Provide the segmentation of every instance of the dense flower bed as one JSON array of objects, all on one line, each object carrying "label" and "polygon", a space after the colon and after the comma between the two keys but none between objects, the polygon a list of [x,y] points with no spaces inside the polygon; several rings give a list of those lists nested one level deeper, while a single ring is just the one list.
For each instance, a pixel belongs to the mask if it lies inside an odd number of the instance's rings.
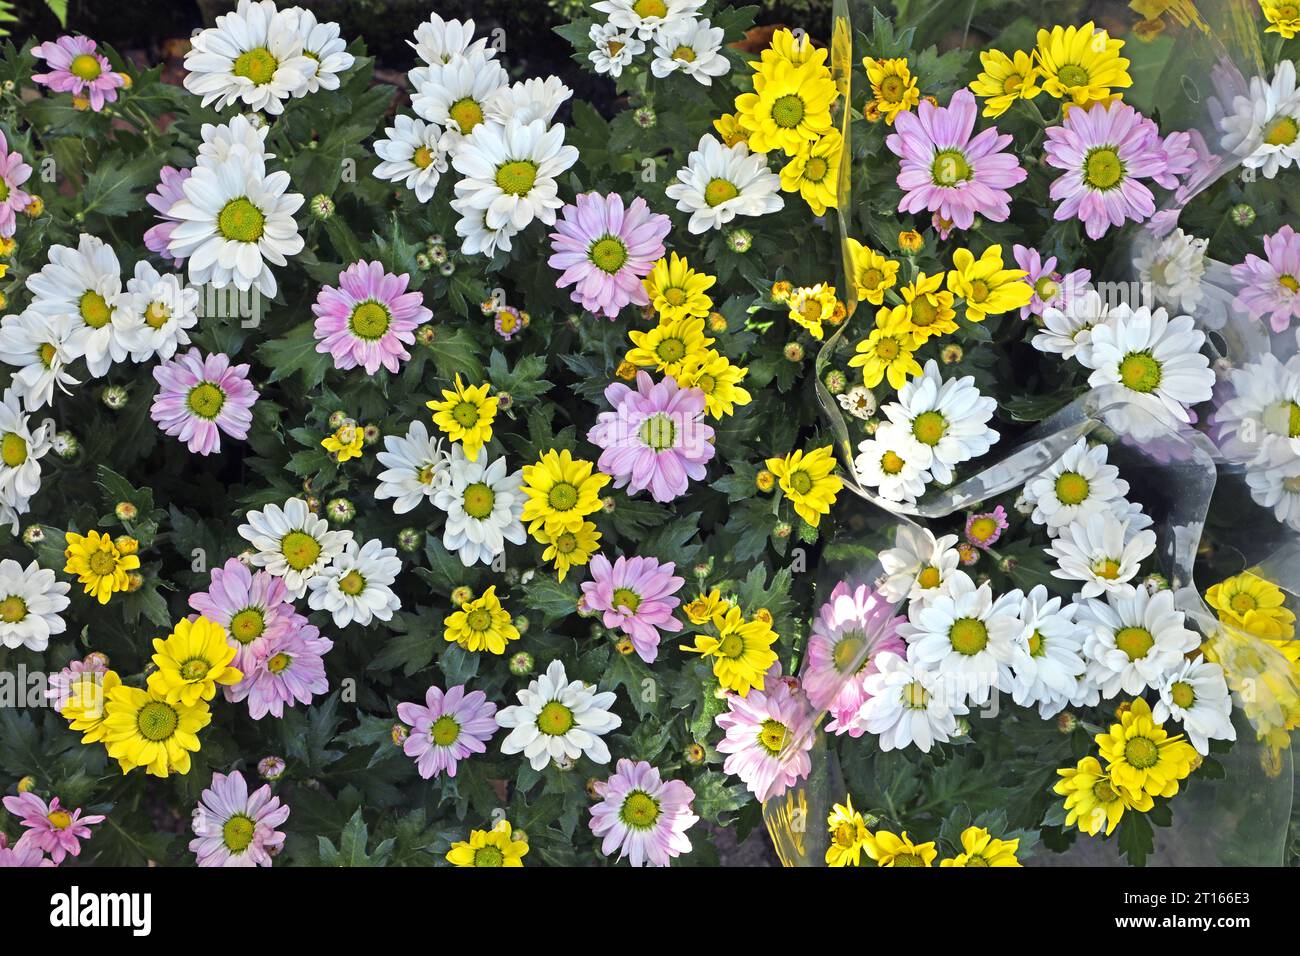
[{"label": "dense flower bed", "polygon": [[599,0],[551,38],[616,89],[618,110],[604,116],[555,76],[514,79],[511,51],[528,40],[433,14],[414,34],[409,104],[373,78],[364,44],[306,10],[246,0],[193,38],[180,88],[79,34],[3,46],[0,99],[0,516],[13,533],[1,560],[0,864],[407,865],[716,864],[718,829],[769,830],[787,864],[1002,866],[1060,853],[1121,852],[1131,863],[1203,843],[1215,862],[1281,862],[1290,811],[1289,733],[1299,720],[1293,547],[1300,524],[1300,243],[1292,229],[1300,136],[1293,6],[1225,0],[1208,20],[1175,4],[1139,2],[1126,22],[1035,22],[1044,11],[999,3],[954,45],[959,11],[881,13],[841,2],[827,21],[750,34],[755,9],[699,0]]}]

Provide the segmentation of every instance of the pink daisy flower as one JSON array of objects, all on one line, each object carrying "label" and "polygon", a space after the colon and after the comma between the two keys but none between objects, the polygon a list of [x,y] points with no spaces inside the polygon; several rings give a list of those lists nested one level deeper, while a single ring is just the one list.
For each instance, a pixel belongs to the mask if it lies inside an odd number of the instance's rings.
[{"label": "pink daisy flower", "polygon": [[1262,259],[1254,254],[1248,254],[1245,261],[1232,267],[1231,275],[1242,286],[1234,301],[1234,308],[1248,313],[1251,319],[1260,320],[1267,318],[1273,332],[1283,332],[1293,319],[1300,318],[1300,236],[1288,225],[1283,225],[1276,233],[1263,239],[1266,258]]},{"label": "pink daisy flower", "polygon": [[203,791],[193,815],[192,826],[195,836],[188,848],[197,855],[197,865],[201,867],[234,867],[269,866],[284,843],[285,835],[276,829],[286,821],[291,810],[273,795],[269,783],[250,794],[247,783],[239,771],[226,775],[214,772],[210,787]]},{"label": "pink daisy flower", "polygon": [[48,804],[34,793],[28,792],[3,798],[3,806],[27,828],[20,838],[15,849],[31,847],[48,854],[55,866],[60,864],[66,856],[78,856],[80,852],[80,841],[91,836],[90,825],[98,824],[106,818],[102,815],[83,815],[80,807],[70,811],[61,807],[56,796]]},{"label": "pink daisy flower", "polygon": [[603,837],[601,851],[608,857],[617,851],[619,860],[627,857],[632,866],[668,866],[671,858],[690,852],[692,847],[684,832],[700,820],[690,807],[696,793],[686,783],[677,780],[663,781],[657,769],[647,762],[620,758],[615,773],[605,781],[595,783],[593,789],[602,800],[591,808],[590,829],[595,836]]},{"label": "pink daisy flower", "polygon": [[160,171],[160,180],[158,186],[146,196],[146,201],[156,212],[160,222],[146,231],[143,241],[147,249],[180,268],[187,257],[174,255],[169,252],[172,233],[181,221],[170,215],[169,211],[178,202],[185,198],[183,187],[193,172],[189,169],[180,169],[165,165]]},{"label": "pink daisy flower", "polygon": [[1081,293],[1090,280],[1091,274],[1089,269],[1077,269],[1065,276],[1056,270],[1058,259],[1054,256],[1044,260],[1038,251],[1016,243],[1013,247],[1013,254],[1018,267],[1028,273],[1024,280],[1034,291],[1029,303],[1020,309],[1021,320],[1026,319],[1031,315],[1042,316],[1048,306],[1064,309],[1072,297]]},{"label": "pink daisy flower", "polygon": [[814,714],[806,697],[794,679],[782,679],[779,660],[764,676],[764,690],[752,689],[743,697],[732,692],[726,696],[728,711],[715,717],[715,723],[726,732],[717,746],[718,751],[728,755],[722,768],[725,772],[739,777],[760,802],[782,795],[792,785],[809,774],[811,769],[810,751],[814,737]]},{"label": "pink daisy flower", "polygon": [[395,373],[410,355],[404,346],[414,344],[414,328],[432,318],[432,312],[423,305],[422,296],[418,291],[406,292],[410,276],[388,274],[379,262],[359,261],[350,266],[340,274],[338,287],[323,286],[312,309],[316,316],[315,331],[318,352],[332,354],[336,369],[345,370],[360,366],[372,375],[382,366]]},{"label": "pink daisy flower", "polygon": [[627,304],[648,305],[649,299],[642,282],[665,251],[663,240],[672,226],[667,215],[651,213],[645,201],[638,197],[625,209],[621,195],[614,193],[605,196],[590,192],[576,196],[576,204],[566,204],[552,234],[554,253],[547,262],[550,266],[563,271],[555,286],[560,289],[573,285],[572,300],[593,314],[602,313],[612,320]]},{"label": "pink daisy flower", "polygon": [[55,867],[56,863],[45,857],[39,849],[30,845],[23,845],[21,841],[14,847],[8,847],[7,838],[4,833],[0,833],[0,868],[18,868]]},{"label": "pink daisy flower", "polygon": [[246,436],[252,420],[251,409],[259,394],[248,381],[249,364],[231,366],[229,356],[218,352],[204,358],[197,348],[155,366],[153,374],[160,386],[151,409],[151,416],[163,432],[186,442],[191,452],[207,455],[220,450],[220,433],[242,441]]},{"label": "pink daisy flower", "polygon": [[1058,222],[1077,216],[1084,224],[1088,237],[1099,239],[1111,226],[1120,227],[1126,220],[1145,221],[1155,212],[1154,195],[1140,179],[1164,176],[1164,165],[1171,161],[1154,123],[1123,102],[1068,109],[1063,125],[1048,128],[1044,152],[1047,163],[1066,172],[1051,184],[1050,197],[1060,202],[1053,216]]},{"label": "pink daisy flower", "polygon": [[19,188],[30,177],[32,169],[17,151],[10,152],[4,132],[0,129],[0,238],[7,238],[13,236],[16,230],[16,214],[26,208],[31,198],[28,193]]},{"label": "pink daisy flower", "polygon": [[1004,221],[1009,217],[1010,188],[1024,181],[1028,176],[1013,154],[1002,152],[1013,138],[992,127],[972,137],[977,109],[974,96],[966,89],[955,92],[947,107],[939,107],[922,100],[916,113],[904,112],[896,116],[894,132],[886,138],[886,145],[901,161],[896,184],[905,191],[898,211],[912,213],[927,210],[950,222],[958,229],[970,229],[977,213],[994,222]]},{"label": "pink daisy flower", "polygon": [[333,648],[333,641],[319,635],[319,630],[299,615],[295,615],[292,626],[266,637],[260,649],[259,659],[251,671],[238,684],[225,688],[226,698],[233,703],[248,699],[250,717],[257,720],[269,713],[277,718],[282,717],[285,705],[292,707],[295,703],[310,704],[314,695],[326,693],[329,687],[322,656]]},{"label": "pink daisy flower", "polygon": [[97,113],[108,103],[116,102],[118,89],[126,85],[123,76],[113,71],[108,60],[97,52],[96,42],[86,37],[66,35],[55,41],[48,41],[32,48],[33,56],[46,62],[51,72],[32,75],[32,80],[57,92],[65,92],[88,100],[92,110]]},{"label": "pink daisy flower", "polygon": [[221,625],[237,652],[231,664],[245,674],[251,674],[259,661],[265,658],[263,651],[267,638],[286,629],[295,629],[305,622],[288,598],[284,580],[263,570],[253,572],[236,558],[230,558],[222,567],[211,569],[209,590],[189,595],[189,605],[202,616]]},{"label": "pink daisy flower", "polygon": [[964,534],[967,542],[975,548],[986,549],[998,541],[1002,534],[1009,526],[1007,514],[1003,506],[998,505],[992,511],[970,515],[966,521]]},{"label": "pink daisy flower", "polygon": [[864,687],[865,678],[877,672],[875,661],[882,652],[906,654],[906,646],[895,630],[906,618],[894,615],[894,604],[883,599],[876,590],[862,584],[851,590],[848,582],[840,581],[833,589],[829,599],[822,604],[814,621],[801,677],[803,687],[813,708],[819,711],[829,711],[833,718],[826,728],[838,734],[848,733],[853,737],[861,736],[864,730],[853,722],[858,710],[868,697]]},{"label": "pink daisy flower", "polygon": [[672,614],[681,601],[673,595],[684,585],[684,579],[674,575],[674,562],[661,563],[650,557],[617,558],[613,564],[602,554],[597,554],[589,561],[592,580],[582,583],[583,599],[588,609],[603,612],[603,624],[610,629],[618,628],[630,638],[639,656],[649,664],[656,659],[661,631],[679,632],[683,626]]},{"label": "pink daisy flower", "polygon": [[646,371],[638,371],[636,391],[620,381],[609,385],[604,394],[614,411],[601,413],[587,435],[588,440],[604,449],[597,462],[599,469],[614,478],[614,488],[626,487],[629,496],[648,488],[654,500],[663,503],[670,502],[687,491],[689,480],[701,480],[707,472],[706,465],[717,452],[712,442],[715,430],[704,421],[706,401],[703,391],[697,388],[681,389],[670,376],[656,384]]},{"label": "pink daisy flower", "polygon": [[496,707],[481,690],[466,693],[464,684],[449,688],[445,693],[435,685],[427,688],[424,706],[414,703],[399,703],[397,709],[398,717],[412,728],[402,747],[406,755],[415,759],[420,777],[429,779],[445,772],[450,777],[456,776],[458,762],[474,754],[485,753],[486,743],[499,728],[495,719]]}]

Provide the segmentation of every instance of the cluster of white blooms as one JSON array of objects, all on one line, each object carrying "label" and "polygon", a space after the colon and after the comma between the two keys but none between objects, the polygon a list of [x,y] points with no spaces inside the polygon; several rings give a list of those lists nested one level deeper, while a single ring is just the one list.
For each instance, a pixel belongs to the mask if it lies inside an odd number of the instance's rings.
[{"label": "cluster of white blooms", "polygon": [[725,76],[731,65],[723,52],[724,30],[696,15],[704,0],[599,0],[591,8],[607,15],[607,22],[594,24],[588,34],[595,48],[587,55],[598,73],[618,78],[635,57],[651,48],[653,57],[650,68],[654,76],[662,78],[678,71],[705,85],[711,85],[713,77]]},{"label": "cluster of white blooms", "polygon": [[1292,356],[1285,364],[1269,353],[1260,358],[1228,373],[1231,396],[1220,405],[1213,417],[1221,451],[1227,459],[1245,466],[1245,476],[1252,498],[1262,507],[1272,509],[1275,519],[1300,532],[1300,356]]}]

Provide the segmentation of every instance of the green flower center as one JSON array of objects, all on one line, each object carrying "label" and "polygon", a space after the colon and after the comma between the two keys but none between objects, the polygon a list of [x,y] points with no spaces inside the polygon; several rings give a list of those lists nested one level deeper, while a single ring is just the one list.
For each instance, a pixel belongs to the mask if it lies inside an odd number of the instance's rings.
[{"label": "green flower center", "polygon": [[95,575],[102,576],[113,574],[116,570],[116,560],[110,552],[100,549],[89,556],[88,561],[89,568]]},{"label": "green flower center", "polygon": [[1054,486],[1057,499],[1064,505],[1078,505],[1087,499],[1090,493],[1090,485],[1087,479],[1077,472],[1063,472],[1057,479]]},{"label": "green flower center", "polygon": [[1057,78],[1062,85],[1068,88],[1080,86],[1086,86],[1090,84],[1090,74],[1085,68],[1077,64],[1065,64],[1057,71]]},{"label": "green flower center", "polygon": [[1300,132],[1300,126],[1294,118],[1287,116],[1280,116],[1273,119],[1265,128],[1263,138],[1265,144],[1275,146],[1288,146],[1295,142]]},{"label": "green flower center", "polygon": [[567,733],[576,723],[571,709],[558,701],[552,700],[545,704],[539,713],[536,724],[537,728],[540,732],[549,736],[561,736]]},{"label": "green flower center", "polygon": [[1171,688],[1171,697],[1175,705],[1185,710],[1190,709],[1194,704],[1196,700],[1196,695],[1191,685],[1186,682],[1180,681],[1174,683]]},{"label": "green flower center", "polygon": [[1039,298],[1046,302],[1050,301],[1055,298],[1059,291],[1059,284],[1049,276],[1042,276],[1034,284],[1034,289]]},{"label": "green flower center", "polygon": [[1154,644],[1154,638],[1150,631],[1142,627],[1133,626],[1123,628],[1116,633],[1115,638],[1116,647],[1127,655],[1130,661],[1134,661],[1144,658]]},{"label": "green flower center", "polygon": [[742,656],[745,648],[743,639],[737,632],[731,631],[722,637],[718,646],[718,654],[722,657],[733,660]]},{"label": "green flower center", "polygon": [[1258,607],[1258,603],[1254,596],[1248,593],[1242,592],[1238,592],[1231,597],[1229,605],[1235,613],[1242,614],[1254,610]]},{"label": "green flower center", "polygon": [[825,159],[821,157],[812,157],[806,163],[804,169],[803,178],[809,182],[818,183],[822,182],[825,178],[829,170],[829,165]]},{"label": "green flower center", "polygon": [[911,302],[911,314],[910,318],[912,325],[923,328],[927,327],[935,323],[939,317],[939,309],[936,301],[927,293],[919,296]]},{"label": "green flower center", "polygon": [[988,633],[987,628],[983,622],[974,618],[962,618],[955,621],[951,627],[949,637],[953,649],[959,653],[968,656],[973,656],[984,650],[988,642]]},{"label": "green flower center", "polygon": [[647,418],[638,429],[638,438],[641,443],[655,451],[660,452],[674,447],[676,440],[676,426],[671,417],[666,413],[655,413]]},{"label": "green flower center", "polygon": [[382,305],[373,301],[366,301],[357,305],[350,316],[349,326],[354,335],[364,340],[376,340],[383,336],[390,326],[391,316],[388,310]]},{"label": "green flower center", "polygon": [[932,161],[932,180],[935,185],[948,188],[955,187],[971,179],[973,172],[973,168],[962,151],[955,149],[944,149],[936,152]]},{"label": "green flower center", "polygon": [[228,201],[217,216],[217,229],[226,240],[234,242],[258,242],[264,233],[265,218],[261,210],[245,197],[241,197]]},{"label": "green flower center", "polygon": [[476,632],[485,632],[490,629],[492,622],[492,615],[490,611],[485,608],[477,608],[467,613],[466,623],[470,630]]},{"label": "green flower center", "polygon": [[1138,769],[1145,769],[1155,766],[1159,758],[1159,751],[1157,746],[1150,738],[1140,737],[1134,737],[1126,743],[1124,751],[1126,761],[1132,766]]},{"label": "green flower center", "polygon": [[971,290],[968,296],[968,300],[978,304],[987,300],[990,291],[987,283],[981,280],[975,280],[971,286]]},{"label": "green flower center", "polygon": [[705,188],[704,195],[706,204],[711,207],[715,207],[738,196],[740,191],[734,183],[722,178],[712,178]]},{"label": "green flower center", "polygon": [[247,849],[253,840],[255,833],[256,825],[251,818],[243,814],[236,814],[225,823],[222,829],[222,838],[227,849],[233,853],[240,853]]},{"label": "green flower center", "polygon": [[3,623],[12,624],[20,622],[27,616],[27,606],[24,600],[18,595],[9,595],[0,602],[0,619]]},{"label": "green flower center", "polygon": [[28,454],[28,444],[24,437],[14,432],[6,432],[0,440],[0,458],[7,467],[17,468],[27,460]]},{"label": "green flower center", "polygon": [[288,668],[292,661],[292,656],[282,652],[274,655],[268,659],[267,664],[268,670],[274,674],[280,674]]},{"label": "green flower center", "polygon": [[628,588],[624,587],[614,589],[612,596],[612,602],[614,609],[622,608],[635,615],[640,605],[641,601],[640,595]]},{"label": "green flower center", "polygon": [[255,85],[264,85],[271,81],[278,67],[278,62],[275,56],[265,47],[258,47],[243,53],[235,60],[232,71],[235,75],[249,79]]},{"label": "green flower center", "polygon": [[261,608],[250,607],[242,610],[232,617],[230,630],[233,637],[240,643],[245,645],[250,643],[262,634],[265,629],[265,619]]},{"label": "green flower center", "polygon": [[944,437],[948,424],[945,418],[941,413],[932,410],[920,413],[913,423],[913,432],[918,441],[929,446],[935,446]]},{"label": "green flower center", "polygon": [[1162,365],[1148,352],[1143,352],[1132,352],[1126,355],[1119,365],[1119,375],[1122,383],[1130,389],[1144,394],[1152,392],[1162,383]]},{"label": "green flower center", "polygon": [[805,116],[805,105],[803,100],[798,94],[790,93],[777,98],[773,103],[771,110],[772,121],[779,127],[783,129],[792,129],[798,126]]},{"label": "green flower center", "polygon": [[989,867],[988,861],[983,857],[979,855],[969,855],[966,861],[966,866],[976,868],[985,867],[985,868]]},{"label": "green flower center", "polygon": [[187,397],[187,404],[190,410],[197,416],[206,420],[214,419],[219,413],[225,403],[225,396],[220,388],[210,382],[203,382],[190,390]]},{"label": "green flower center", "polygon": [[1126,170],[1115,147],[1102,146],[1091,149],[1085,158],[1082,175],[1085,184],[1094,190],[1106,191],[1117,187],[1124,178]]},{"label": "green flower center", "polygon": [[578,492],[575,486],[567,482],[558,482],[551,489],[548,495],[548,503],[555,511],[567,511],[572,509],[576,506],[578,499]]},{"label": "green flower center", "polygon": [[98,329],[104,327],[111,319],[111,309],[103,296],[94,290],[86,290],[79,300],[80,315],[85,323],[92,328]]},{"label": "green flower center", "polygon": [[1286,478],[1281,482],[1283,490],[1290,494],[1300,494],[1300,476],[1296,476]]},{"label": "green flower center", "polygon": [[209,661],[199,658],[193,658],[183,663],[179,670],[180,675],[186,682],[193,682],[201,680],[207,675],[210,669]]},{"label": "green flower center", "polygon": [[435,745],[444,747],[453,745],[460,735],[460,725],[451,715],[443,715],[432,724],[429,731],[430,738]]},{"label": "green flower center", "polygon": [[137,729],[141,736],[152,742],[160,742],[169,739],[178,728],[179,716],[176,710],[165,702],[153,700],[146,703],[137,713]]},{"label": "green flower center", "polygon": [[835,646],[832,652],[832,661],[838,672],[845,674],[849,673],[854,669],[854,665],[866,643],[864,636],[858,632],[850,632],[845,634]]},{"label": "green flower center", "polygon": [[902,78],[896,75],[888,75],[882,79],[879,85],[880,99],[888,103],[896,103],[900,101],[903,95],[905,88]]},{"label": "green flower center", "polygon": [[463,428],[471,428],[478,424],[481,416],[477,405],[468,401],[461,401],[452,408],[451,413],[453,420]]},{"label": "green flower center", "polygon": [[289,566],[296,571],[301,571],[313,565],[321,554],[322,548],[319,542],[311,535],[301,530],[296,530],[288,533],[281,540],[281,550]]},{"label": "green flower center", "polygon": [[458,126],[461,133],[467,135],[484,120],[484,114],[481,105],[471,97],[464,97],[452,104],[449,108],[449,116]]},{"label": "green flower center", "polygon": [[495,494],[490,486],[484,483],[473,483],[466,488],[463,497],[463,507],[467,515],[477,520],[484,520],[492,514],[494,508]]},{"label": "green flower center", "polygon": [[656,357],[665,364],[671,364],[681,361],[686,353],[686,346],[682,339],[669,337],[661,340],[655,350]]},{"label": "green flower center", "polygon": [[596,267],[609,274],[617,273],[627,261],[628,253],[626,245],[618,238],[611,236],[606,236],[593,243],[589,248],[588,253],[589,259]]},{"label": "green flower center", "polygon": [[102,73],[102,68],[98,58],[93,55],[83,53],[73,58],[69,65],[69,71],[79,79],[89,82],[96,80]]},{"label": "green flower center", "polygon": [[1114,802],[1118,797],[1108,778],[1101,778],[1094,784],[1092,789],[1093,795],[1097,801],[1103,804],[1108,804]]},{"label": "green flower center", "polygon": [[896,867],[924,867],[925,863],[919,855],[911,853],[902,853],[894,857],[893,864]]},{"label": "green flower center", "polygon": [[360,594],[364,591],[366,584],[364,577],[357,571],[353,570],[344,575],[339,581],[339,588],[346,595],[354,597]]},{"label": "green flower center", "polygon": [[806,495],[813,489],[814,483],[810,475],[804,470],[800,469],[793,472],[788,476],[787,481],[792,491],[798,495]]},{"label": "green flower center", "polygon": [[504,857],[501,851],[497,847],[489,845],[476,849],[474,855],[474,860],[473,865],[476,867],[502,867],[504,863]]},{"label": "green flower center", "polygon": [[787,740],[789,733],[787,726],[783,723],[773,718],[768,718],[762,722],[758,736],[758,742],[769,754],[774,756],[780,753]]},{"label": "green flower center", "polygon": [[900,346],[898,341],[895,337],[889,336],[883,336],[875,343],[875,352],[878,359],[889,362],[898,357],[900,350]]},{"label": "green flower center", "polygon": [[524,196],[534,187],[539,167],[531,161],[520,160],[505,163],[498,167],[495,179],[497,186],[505,193],[517,196]]},{"label": "green flower center", "polygon": [[627,795],[619,812],[621,820],[628,826],[634,829],[643,830],[651,828],[660,815],[660,805],[654,798],[642,791],[633,791]]}]

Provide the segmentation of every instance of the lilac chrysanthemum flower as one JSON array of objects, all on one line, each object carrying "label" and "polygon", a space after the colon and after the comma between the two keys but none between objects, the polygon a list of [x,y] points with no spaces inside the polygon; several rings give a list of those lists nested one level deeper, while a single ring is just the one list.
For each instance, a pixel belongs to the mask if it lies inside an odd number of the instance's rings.
[{"label": "lilac chrysanthemum flower", "polygon": [[718,751],[728,755],[722,767],[725,772],[739,777],[760,802],[781,795],[796,782],[807,777],[811,769],[810,751],[814,737],[814,714],[806,697],[794,679],[781,678],[781,667],[778,660],[763,678],[763,690],[752,688],[745,697],[730,692],[726,696],[728,711],[715,717],[715,723],[726,732],[717,746]]},{"label": "lilac chrysanthemum flower", "polygon": [[31,197],[19,187],[29,179],[32,169],[17,151],[10,152],[5,133],[0,129],[0,238],[7,238],[13,236],[16,230],[16,213],[25,209],[30,202]]},{"label": "lilac chrysanthemum flower", "polygon": [[60,864],[66,856],[78,856],[80,851],[80,841],[91,836],[90,825],[98,824],[106,818],[102,815],[83,815],[80,808],[69,810],[62,808],[57,797],[53,797],[48,804],[34,793],[28,792],[3,798],[3,805],[26,828],[14,849],[21,850],[29,846],[48,854],[55,865]]},{"label": "lilac chrysanthemum flower", "polygon": [[810,703],[817,711],[829,711],[833,718],[826,730],[857,737],[864,731],[853,719],[867,698],[863,681],[877,670],[875,660],[883,652],[906,654],[906,648],[896,629],[906,618],[894,615],[894,603],[886,600],[874,589],[863,584],[851,589],[847,581],[837,583],[828,600],[822,604],[813,623],[801,679]]},{"label": "lilac chrysanthemum flower", "polygon": [[638,371],[636,391],[619,381],[606,387],[605,397],[615,411],[601,413],[586,438],[603,449],[597,463],[600,470],[614,478],[614,488],[626,487],[629,496],[647,488],[659,503],[670,502],[687,491],[689,480],[699,480],[705,477],[707,464],[717,452],[712,442],[715,430],[704,421],[706,397],[699,388],[681,389],[670,376],[656,384],[646,371]]},{"label": "lilac chrysanthemum flower", "polygon": [[964,530],[966,541],[975,548],[986,549],[998,541],[1002,534],[1009,526],[1008,516],[1003,506],[997,505],[992,511],[969,515]]},{"label": "lilac chrysanthemum flower", "polygon": [[649,299],[642,282],[665,251],[663,240],[672,226],[667,215],[651,213],[645,201],[638,197],[625,208],[621,195],[590,192],[576,196],[576,204],[566,204],[552,234],[554,254],[547,260],[550,266],[563,272],[556,283],[557,289],[573,285],[572,300],[593,314],[602,313],[612,321],[627,304],[648,305]]},{"label": "lilac chrysanthemum flower", "polygon": [[612,565],[603,554],[597,554],[589,561],[592,580],[582,583],[583,599],[588,609],[603,612],[603,624],[610,629],[619,628],[628,636],[641,659],[650,664],[656,660],[661,631],[678,632],[683,626],[672,614],[681,601],[673,595],[684,585],[684,579],[674,575],[675,562],[661,563],[650,557],[618,557]]},{"label": "lilac chrysanthemum flower", "polygon": [[648,762],[619,758],[615,773],[605,781],[595,783],[593,788],[601,801],[591,808],[590,829],[595,836],[603,838],[601,850],[607,857],[618,852],[618,860],[627,857],[632,866],[668,866],[671,858],[690,852],[692,845],[684,832],[700,820],[690,807],[696,793],[682,781],[662,780],[659,771]]},{"label": "lilac chrysanthemum flower", "polygon": [[183,186],[193,172],[189,169],[179,169],[169,165],[161,167],[159,183],[146,197],[146,201],[155,211],[160,222],[146,231],[143,238],[146,248],[179,268],[184,264],[186,257],[173,255],[169,250],[172,234],[181,220],[170,215],[170,209],[185,197]]},{"label": "lilac chrysanthemum flower", "polygon": [[10,848],[5,834],[0,831],[0,868],[32,868],[41,867],[48,868],[57,866],[54,862],[46,857],[38,848],[30,845],[24,845],[20,842],[16,845]]},{"label": "lilac chrysanthemum flower", "polygon": [[54,41],[48,41],[32,48],[31,52],[33,56],[46,62],[51,72],[32,75],[33,82],[46,86],[56,92],[67,92],[87,100],[93,112],[100,112],[105,104],[116,101],[118,89],[125,85],[125,77],[113,71],[108,60],[98,52],[96,42],[86,37],[65,35]]},{"label": "lilac chrysanthemum flower", "polygon": [[956,91],[946,108],[922,100],[916,113],[904,112],[897,116],[893,133],[886,137],[886,145],[901,161],[896,184],[905,191],[898,211],[913,213],[928,210],[960,229],[970,229],[977,214],[997,223],[1009,218],[1010,189],[1028,177],[1014,155],[1003,151],[1013,138],[992,127],[972,137],[977,111],[975,98],[967,89]]},{"label": "lilac chrysanthemum flower", "polygon": [[403,745],[404,754],[416,760],[420,777],[429,779],[445,772],[450,777],[456,777],[458,762],[474,754],[485,753],[486,743],[499,728],[495,719],[496,707],[481,690],[466,693],[464,684],[449,688],[445,693],[435,685],[427,688],[424,705],[405,702],[397,705],[398,717],[412,728]]},{"label": "lilac chrysanthemum flower", "polygon": [[1095,103],[1086,109],[1079,107],[1069,109],[1062,125],[1048,128],[1044,152],[1047,163],[1066,172],[1051,184],[1050,197],[1061,202],[1053,215],[1058,222],[1077,216],[1084,224],[1088,237],[1098,240],[1111,226],[1120,227],[1126,220],[1145,221],[1156,211],[1151,189],[1140,180],[1146,178],[1168,181],[1166,164],[1172,160],[1155,124],[1127,104],[1117,102],[1109,104]]},{"label": "lilac chrysanthemum flower", "polygon": [[230,558],[222,567],[211,569],[209,590],[190,594],[189,605],[202,616],[218,624],[226,631],[228,642],[236,647],[237,653],[231,664],[246,675],[253,672],[258,661],[265,658],[264,648],[268,637],[299,626],[295,618],[301,620],[288,596],[284,580],[263,570],[252,571],[236,558]]},{"label": "lilac chrysanthemum flower", "polygon": [[424,307],[421,292],[406,292],[410,276],[387,273],[381,263],[358,261],[339,274],[339,287],[323,286],[312,309],[315,316],[316,351],[332,355],[336,369],[345,370],[360,366],[371,376],[382,366],[395,373],[411,355],[403,346],[415,343],[414,328],[432,319],[432,311]]},{"label": "lilac chrysanthemum flower", "polygon": [[192,827],[195,836],[188,848],[197,855],[197,865],[201,867],[236,867],[269,866],[284,843],[285,834],[275,829],[286,821],[291,810],[273,795],[269,783],[250,794],[242,773],[235,771],[228,775],[214,773],[210,787],[203,791],[193,816]]},{"label": "lilac chrysanthemum flower", "polygon": [[74,688],[84,675],[103,675],[108,671],[107,660],[102,654],[91,654],[82,660],[73,660],[64,668],[50,676],[47,683],[46,697],[52,707],[57,711],[61,711],[66,703],[74,696]]},{"label": "lilac chrysanthemum flower", "polygon": [[1048,307],[1065,309],[1072,298],[1080,294],[1090,281],[1091,271],[1085,268],[1078,269],[1064,275],[1056,271],[1058,262],[1054,255],[1043,260],[1038,250],[1014,243],[1012,251],[1017,265],[1028,274],[1022,280],[1031,286],[1033,293],[1029,303],[1020,308],[1020,319],[1027,319],[1030,315],[1042,316]]},{"label": "lilac chrysanthemum flower", "polygon": [[319,635],[319,630],[300,615],[295,615],[291,626],[265,639],[258,664],[238,684],[225,688],[226,699],[235,703],[247,699],[250,716],[256,720],[269,713],[278,718],[282,717],[285,705],[292,707],[295,703],[310,704],[314,695],[327,692],[329,685],[322,656],[333,648],[333,641]]},{"label": "lilac chrysanthemum flower", "polygon": [[231,366],[229,357],[222,353],[213,353],[205,358],[197,348],[155,366],[153,374],[160,386],[151,409],[151,416],[163,432],[186,442],[191,452],[207,455],[220,450],[220,433],[243,441],[252,422],[251,409],[259,394],[248,381],[249,364]]},{"label": "lilac chrysanthemum flower", "polygon": [[1232,267],[1232,278],[1242,285],[1234,301],[1234,308],[1248,313],[1251,319],[1260,320],[1267,318],[1273,332],[1283,332],[1294,318],[1300,318],[1300,236],[1288,225],[1283,225],[1277,232],[1263,239],[1266,259],[1249,253],[1245,261]]}]

